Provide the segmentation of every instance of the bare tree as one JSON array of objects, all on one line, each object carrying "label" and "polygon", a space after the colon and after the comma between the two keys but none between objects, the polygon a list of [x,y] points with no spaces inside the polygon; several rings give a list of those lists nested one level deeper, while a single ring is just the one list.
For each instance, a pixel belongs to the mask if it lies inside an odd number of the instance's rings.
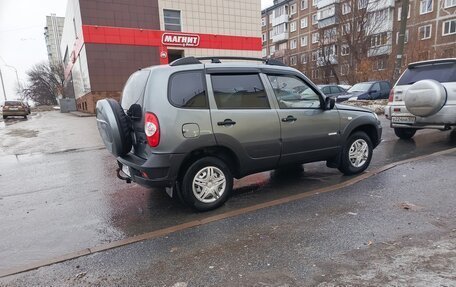
[{"label": "bare tree", "polygon": [[39,104],[48,105],[56,105],[58,96],[64,96],[64,90],[63,86],[64,76],[63,67],[56,65],[50,65],[46,63],[39,63],[34,66],[26,73],[28,77],[28,84],[25,86],[19,85],[17,90],[23,100],[30,99]]}]

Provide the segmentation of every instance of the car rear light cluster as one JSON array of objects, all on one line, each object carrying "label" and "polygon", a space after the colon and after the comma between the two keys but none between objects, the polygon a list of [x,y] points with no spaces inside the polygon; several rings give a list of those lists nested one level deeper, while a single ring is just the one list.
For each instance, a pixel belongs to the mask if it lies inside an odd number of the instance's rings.
[{"label": "car rear light cluster", "polygon": [[158,146],[160,139],[160,129],[158,119],[155,114],[147,112],[145,116],[145,127],[144,125],[145,132],[149,146],[154,147]]},{"label": "car rear light cluster", "polygon": [[392,88],[389,94],[388,102],[393,102],[394,98],[394,88]]}]

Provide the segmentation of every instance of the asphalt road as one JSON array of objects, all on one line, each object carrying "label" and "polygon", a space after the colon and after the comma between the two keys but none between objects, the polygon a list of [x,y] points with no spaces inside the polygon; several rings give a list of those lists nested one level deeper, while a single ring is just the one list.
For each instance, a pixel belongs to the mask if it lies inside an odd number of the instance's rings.
[{"label": "asphalt road", "polygon": [[[226,213],[269,201],[309,192],[315,189],[340,183],[352,179],[341,175],[337,170],[327,168],[323,163],[305,165],[304,170],[259,173],[236,182],[236,192],[227,204],[218,210],[207,213],[195,213],[167,197],[163,190],[146,189],[134,184],[127,185],[116,179],[114,172],[116,165],[115,160],[102,146],[97,134],[94,118],[78,118],[53,112],[31,116],[29,121],[14,120],[0,123],[0,142],[2,149],[0,156],[0,215],[2,219],[0,226],[0,234],[5,234],[0,243],[0,271],[96,246],[188,222]],[[455,147],[456,142],[453,132],[420,131],[412,141],[397,140],[387,125],[387,121],[383,120],[385,141],[375,150],[373,160],[369,171],[386,164]],[[227,230],[199,233],[208,226],[187,230],[199,238],[205,237],[213,243],[220,240],[217,236],[227,236]],[[253,230],[259,223],[248,222],[244,215],[215,223],[228,224]],[[330,204],[323,199],[312,208],[318,208],[317,214],[332,215],[325,205]],[[260,216],[269,218],[278,212],[287,214],[289,210],[282,205],[266,209],[272,214]],[[249,233],[238,233],[239,241]],[[306,205],[316,198],[301,200]],[[166,243],[165,237],[153,241]],[[390,185],[389,180],[382,183],[385,187]],[[133,245],[141,246],[150,241]],[[143,282],[150,282],[147,275]],[[182,248],[176,240],[176,248]],[[194,284],[192,280],[182,281]],[[103,255],[92,255],[91,258]],[[340,239],[338,233],[335,238]]]}]

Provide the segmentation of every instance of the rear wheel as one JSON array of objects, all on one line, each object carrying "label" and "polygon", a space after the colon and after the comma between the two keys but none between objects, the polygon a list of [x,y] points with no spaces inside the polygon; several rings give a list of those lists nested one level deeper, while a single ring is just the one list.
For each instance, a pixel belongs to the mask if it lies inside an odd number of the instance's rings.
[{"label": "rear wheel", "polygon": [[412,128],[394,128],[394,131],[397,137],[398,137],[401,139],[411,139],[415,134],[417,130]]},{"label": "rear wheel", "polygon": [[23,119],[27,119],[27,115],[22,116],[25,118]]},{"label": "rear wheel", "polygon": [[354,132],[348,139],[342,151],[342,156],[340,165],[338,169],[346,175],[350,175],[360,173],[366,169],[369,165],[372,157],[373,147],[370,139],[365,132]]},{"label": "rear wheel", "polygon": [[231,194],[233,185],[233,178],[229,167],[220,159],[213,157],[205,157],[196,161],[189,167],[184,176],[182,181],[181,188],[182,195],[187,203],[192,207],[199,211],[206,211],[214,209],[224,204]]}]

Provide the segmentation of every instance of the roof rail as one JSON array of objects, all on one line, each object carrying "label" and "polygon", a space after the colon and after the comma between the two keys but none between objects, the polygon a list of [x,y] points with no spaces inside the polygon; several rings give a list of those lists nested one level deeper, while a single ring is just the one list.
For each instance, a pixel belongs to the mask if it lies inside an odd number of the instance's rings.
[{"label": "roof rail", "polygon": [[169,66],[174,66],[194,64],[201,64],[201,60],[211,60],[211,63],[221,63],[220,59],[225,60],[240,60],[255,61],[259,61],[264,63],[267,65],[286,66],[284,63],[278,60],[274,59],[269,59],[250,57],[246,57],[224,56],[216,56],[202,57],[198,57],[188,56],[190,57],[186,57],[178,59],[169,64],[171,65]]}]

